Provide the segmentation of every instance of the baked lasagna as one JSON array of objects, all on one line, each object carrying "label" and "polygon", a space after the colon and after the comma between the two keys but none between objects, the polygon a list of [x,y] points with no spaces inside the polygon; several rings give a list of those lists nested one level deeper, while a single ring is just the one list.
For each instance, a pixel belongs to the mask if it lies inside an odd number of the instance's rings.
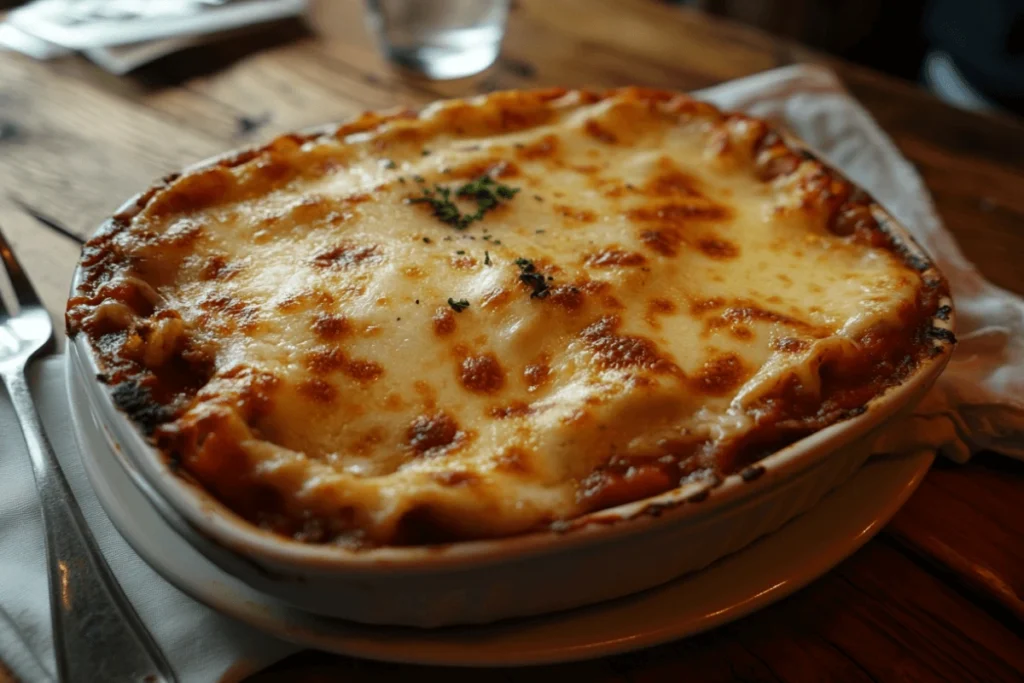
[{"label": "baked lasagna", "polygon": [[166,177],[109,222],[83,249],[79,282],[66,310],[69,335],[86,335],[113,399],[177,471],[254,525],[300,541],[358,547],[422,544],[500,537],[564,525],[592,512],[696,483],[713,486],[732,473],[756,478],[759,459],[817,430],[857,414],[953,337],[931,322],[946,315],[944,282],[926,261],[892,239],[873,200],[765,123],[670,92],[622,88],[609,91],[517,91],[438,103],[423,110],[366,115],[333,129],[280,137],[267,145]]}]

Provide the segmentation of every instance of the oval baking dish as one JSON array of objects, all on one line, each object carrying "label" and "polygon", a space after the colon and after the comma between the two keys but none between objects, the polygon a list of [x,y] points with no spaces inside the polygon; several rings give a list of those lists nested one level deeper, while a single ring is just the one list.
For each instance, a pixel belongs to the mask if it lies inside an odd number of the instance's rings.
[{"label": "oval baking dish", "polygon": [[[112,368],[83,333],[75,335],[69,347],[70,358],[90,398],[90,410],[125,470],[167,521],[211,560],[259,590],[310,611],[366,623],[425,626],[478,623],[569,608],[632,593],[702,567],[772,531],[810,507],[859,468],[870,454],[872,439],[885,425],[914,406],[945,366],[953,347],[953,313],[941,276],[906,231],[877,204],[862,196],[855,208],[869,214],[878,236],[939,295],[925,327],[926,350],[906,374],[820,429],[718,477],[690,477],[670,490],[587,511],[546,527],[501,537],[414,545],[386,545],[357,548],[299,542],[262,529],[240,517],[168,461],[124,412],[124,396],[116,402],[107,379]],[[510,166],[492,167],[471,183],[467,197],[480,202],[477,216],[449,214],[438,190],[424,190],[422,202],[432,208],[434,216],[461,230],[513,198],[520,189],[493,184]],[[849,189],[839,174],[825,168],[801,142],[772,133],[790,154],[789,174],[805,163],[818,170],[806,182],[835,181],[828,191]],[[526,306],[549,296],[542,263],[516,258],[528,296],[516,305]],[[714,110],[678,96],[625,90],[625,101],[660,107],[667,101],[709,117]],[[628,362],[641,358],[644,370],[661,373],[664,363],[644,360],[652,354],[645,342],[620,335],[615,343],[629,345]],[[133,220],[164,184],[127,202],[117,214],[121,224]],[[201,163],[185,172],[183,178],[221,164],[245,163],[259,156],[258,149]],[[729,258],[735,249],[718,237],[698,242],[707,259]],[[674,255],[677,244],[666,244],[664,232],[649,240],[645,244],[661,256]],[[599,144],[622,145],[612,132],[580,124]],[[672,170],[671,186],[657,190],[694,197],[698,191],[677,186],[684,175]],[[371,251],[328,254],[333,259],[376,259]],[[566,220],[582,224],[595,221],[581,212],[562,211]],[[574,95],[600,103],[602,96],[558,92],[559,102]],[[584,294],[565,288],[572,312]],[[296,145],[314,144],[317,135],[289,137]],[[459,103],[432,108],[433,117],[452,108],[478,105]],[[615,250],[616,266],[638,256]],[[495,247],[486,253],[487,266],[502,253]],[[84,277],[80,267],[72,291],[79,292]],[[738,116],[730,125],[751,127],[750,120]],[[342,126],[350,140],[367,135]],[[677,204],[662,204],[657,220]],[[461,302],[448,299],[452,309],[459,314]],[[665,371],[685,378],[691,371]],[[767,323],[787,324],[781,315]],[[634,209],[640,220],[653,220]],[[403,113],[399,121],[417,116]]]}]

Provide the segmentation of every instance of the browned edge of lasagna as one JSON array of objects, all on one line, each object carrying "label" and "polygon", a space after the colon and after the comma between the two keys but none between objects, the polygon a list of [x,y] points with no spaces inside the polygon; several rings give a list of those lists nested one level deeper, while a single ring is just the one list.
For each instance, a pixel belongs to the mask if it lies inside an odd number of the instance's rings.
[{"label": "browned edge of lasagna", "polygon": [[603,91],[558,89],[508,92],[438,103],[418,112],[369,113],[329,131],[289,136],[163,179],[110,221],[83,247],[79,282],[66,311],[68,335],[86,335],[113,399],[179,473],[254,525],[298,541],[358,548],[494,538],[561,526],[586,514],[693,484],[713,486],[734,472],[756,475],[759,459],[818,430],[863,412],[867,404],[955,343],[952,333],[931,323],[950,316],[946,283],[932,265],[889,233],[871,198],[760,120],[726,112],[674,92],[628,88]]}]

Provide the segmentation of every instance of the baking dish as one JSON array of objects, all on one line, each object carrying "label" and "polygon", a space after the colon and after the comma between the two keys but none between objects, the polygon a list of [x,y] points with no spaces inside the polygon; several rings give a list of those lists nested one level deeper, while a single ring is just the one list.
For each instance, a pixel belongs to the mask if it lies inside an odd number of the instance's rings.
[{"label": "baking dish", "polygon": [[[856,470],[870,454],[871,440],[886,424],[912,408],[942,370],[952,349],[952,303],[944,299],[932,324],[934,350],[905,381],[871,400],[860,414],[823,429],[716,483],[692,483],[657,496],[591,513],[552,529],[495,540],[469,541],[430,546],[368,548],[356,551],[333,546],[304,545],[264,531],[237,517],[207,493],[176,475],[127,417],[115,407],[107,387],[95,379],[100,371],[94,351],[81,334],[70,345],[72,360],[87,386],[92,414],[131,477],[170,523],[213,561],[256,588],[309,611],[367,623],[425,626],[484,622],[569,608],[635,592],[704,566],[770,532],[809,507]],[[880,206],[871,205],[873,215],[906,259],[921,263],[924,277],[941,279],[909,236]],[[138,203],[134,197],[118,213],[130,213]],[[788,144],[811,154],[794,140]]]}]

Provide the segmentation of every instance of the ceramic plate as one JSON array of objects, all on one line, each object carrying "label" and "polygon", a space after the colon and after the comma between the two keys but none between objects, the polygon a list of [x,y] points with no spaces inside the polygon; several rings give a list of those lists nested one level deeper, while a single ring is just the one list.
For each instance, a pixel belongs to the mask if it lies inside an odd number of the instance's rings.
[{"label": "ceramic plate", "polygon": [[471,666],[507,666],[572,661],[619,653],[682,638],[731,621],[789,595],[831,569],[877,533],[915,490],[935,457],[926,451],[897,457],[874,457],[841,488],[832,492],[810,512],[788,523],[782,529],[697,573],[642,593],[593,606],[545,616],[463,628],[424,629],[368,626],[312,615],[259,593],[213,565],[172,530],[133,485],[106,444],[88,410],[88,402],[71,363],[66,364],[72,413],[86,472],[109,519],[138,554],[173,585],[212,608],[298,645],[352,656],[406,663]]}]

